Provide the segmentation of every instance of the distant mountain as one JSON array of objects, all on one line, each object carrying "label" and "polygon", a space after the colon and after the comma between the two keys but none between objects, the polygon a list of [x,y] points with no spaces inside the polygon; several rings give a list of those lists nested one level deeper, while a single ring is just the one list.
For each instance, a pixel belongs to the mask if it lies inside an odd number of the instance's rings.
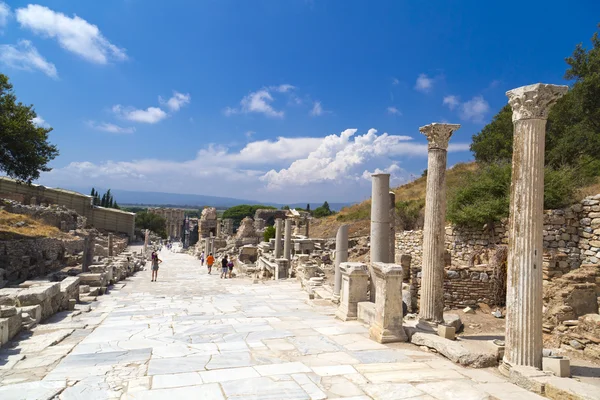
[{"label": "distant mountain", "polygon": [[[227,208],[242,204],[261,204],[280,208],[287,204],[292,208],[305,208],[307,203],[280,204],[268,202],[263,202],[252,200],[213,196],[190,194],[184,194],[157,192],[152,192],[132,191],[116,189],[111,189],[111,193],[119,205],[172,206],[178,207],[187,206],[191,207],[210,206],[220,208]],[[337,211],[354,203],[329,203],[331,209]],[[67,189],[74,190],[86,194],[91,193],[91,188],[84,188],[68,187]],[[322,205],[321,203],[309,203],[312,210]],[[102,194],[108,189],[104,188],[95,188]]]}]

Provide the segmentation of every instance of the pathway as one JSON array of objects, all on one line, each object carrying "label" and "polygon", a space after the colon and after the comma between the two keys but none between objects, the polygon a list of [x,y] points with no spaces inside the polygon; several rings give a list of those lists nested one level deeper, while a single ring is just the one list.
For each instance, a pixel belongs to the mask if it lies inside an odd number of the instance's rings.
[{"label": "pathway", "polygon": [[0,399],[140,399],[239,399],[411,399],[543,399],[505,381],[495,370],[478,370],[462,368],[437,355],[408,344],[382,345],[368,339],[368,329],[359,322],[344,322],[334,319],[334,307],[307,301],[307,295],[295,280],[254,283],[247,279],[220,280],[218,274],[209,275],[191,256],[163,251],[159,282],[150,282],[150,271],[139,272],[93,304],[91,312],[63,313],[54,317],[52,322],[38,326],[30,338],[20,341],[17,347],[0,351]]}]

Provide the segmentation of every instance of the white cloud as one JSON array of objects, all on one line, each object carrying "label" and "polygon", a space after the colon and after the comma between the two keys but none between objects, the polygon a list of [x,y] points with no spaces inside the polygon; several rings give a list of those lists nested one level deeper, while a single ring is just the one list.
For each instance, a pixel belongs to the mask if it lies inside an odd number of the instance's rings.
[{"label": "white cloud", "polygon": [[116,105],[112,107],[112,111],[120,117],[127,120],[135,122],[144,123],[154,124],[159,122],[167,117],[167,113],[161,109],[157,107],[149,107],[145,110],[141,109],[136,109],[129,107],[125,108],[120,105]]},{"label": "white cloud", "polygon": [[[41,183],[53,186],[71,187],[86,186],[92,181],[94,185],[131,190],[206,194],[206,187],[210,187],[212,195],[251,199],[259,201],[295,202],[300,201],[351,201],[369,198],[370,184],[365,178],[371,171],[392,173],[392,182],[399,183],[410,179],[410,174],[400,167],[402,158],[416,157],[426,164],[428,145],[424,142],[416,143],[411,137],[382,134],[373,129],[362,135],[357,135],[355,129],[348,129],[337,135],[298,138],[280,137],[275,140],[263,140],[253,141],[238,149],[210,144],[198,151],[195,158],[181,161],[146,159],[129,161],[75,162],[42,175]],[[449,151],[468,151],[468,144],[450,144]]]},{"label": "white cloud", "polygon": [[470,100],[462,104],[460,112],[460,117],[464,120],[470,121],[478,123],[482,122],[485,116],[489,111],[489,105],[485,99],[481,96],[475,96]]},{"label": "white cloud", "polygon": [[245,136],[250,139],[256,132],[251,130],[245,132]]},{"label": "white cloud", "polygon": [[246,113],[262,113],[269,117],[280,118],[284,118],[284,112],[275,110],[271,104],[274,100],[268,89],[261,89],[248,95],[241,100],[241,110]]},{"label": "white cloud", "polygon": [[459,96],[449,95],[443,98],[443,105],[447,105],[450,110],[454,110],[460,103]]},{"label": "white cloud", "polygon": [[173,96],[169,99],[165,101],[162,97],[159,96],[159,103],[166,106],[170,110],[174,112],[179,110],[182,107],[190,103],[191,99],[190,94],[184,94],[174,91]]},{"label": "white cloud", "polygon": [[101,131],[107,132],[114,133],[128,134],[133,133],[136,131],[135,127],[123,127],[110,123],[97,123],[93,121],[89,121],[88,124],[91,128]]},{"label": "white cloud", "polygon": [[239,110],[236,109],[231,107],[225,107],[227,108],[223,109],[223,114],[226,116],[230,116],[239,113]]},{"label": "white cloud", "polygon": [[36,117],[32,119],[32,122],[38,127],[48,128],[51,126],[39,115],[36,116]]},{"label": "white cloud", "polygon": [[404,172],[399,166],[397,163],[392,163],[389,167],[382,169],[377,168],[373,171],[371,172],[367,170],[364,171],[361,177],[366,180],[371,181],[372,179],[372,175],[374,174],[387,173],[391,175],[391,181],[394,181],[397,176],[400,172]]},{"label": "white cloud", "polygon": [[70,17],[43,6],[30,4],[25,8],[16,9],[16,18],[22,28],[27,28],[39,35],[56,39],[61,47],[91,62],[99,64],[106,64],[110,58],[119,61],[127,59],[125,51],[111,43],[103,36],[98,27],[75,15]]},{"label": "white cloud", "polygon": [[8,20],[11,15],[10,7],[5,3],[1,1],[0,2],[0,32],[3,27],[7,25],[8,21]]},{"label": "white cloud", "polygon": [[388,114],[393,115],[397,115],[399,116],[403,114],[395,107],[393,106],[389,106],[391,107],[387,107],[387,110]]},{"label": "white cloud", "polygon": [[20,40],[15,46],[11,45],[0,45],[0,62],[8,67],[28,71],[38,70],[53,78],[58,78],[58,74],[54,64],[46,60],[28,40]]},{"label": "white cloud", "polygon": [[394,85],[394,86],[399,84],[400,82],[397,78],[393,78],[392,81],[392,85]]},{"label": "white cloud", "polygon": [[286,93],[290,91],[295,89],[296,88],[292,85],[288,84],[280,84],[282,85],[270,87],[273,90],[282,93]]},{"label": "white cloud", "polygon": [[418,77],[416,81],[415,88],[415,90],[420,91],[426,93],[430,91],[433,87],[433,79],[428,77],[426,74],[422,73]]}]

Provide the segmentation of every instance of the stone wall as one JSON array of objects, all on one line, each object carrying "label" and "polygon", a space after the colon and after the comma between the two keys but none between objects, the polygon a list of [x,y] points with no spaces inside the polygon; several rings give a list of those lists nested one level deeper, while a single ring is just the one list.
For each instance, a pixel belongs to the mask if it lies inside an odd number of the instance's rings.
[{"label": "stone wall", "polygon": [[6,211],[10,213],[27,215],[37,220],[41,220],[46,224],[65,231],[80,229],[84,228],[86,224],[86,218],[81,216],[74,211],[64,206],[54,205],[47,206],[35,205],[26,205],[10,199],[0,199],[0,206]]},{"label": "stone wall", "polygon": [[[454,227],[449,225],[446,229],[446,251],[445,305],[449,307],[461,307],[481,302],[493,304],[494,282],[494,265],[501,265],[505,260],[505,254],[499,258],[498,249],[504,247],[508,244],[507,230],[504,222],[491,226],[486,226],[480,229]],[[583,264],[598,264],[600,260],[600,195],[587,197],[579,203],[562,210],[547,210],[544,214],[544,227],[543,236],[544,253],[543,274],[546,282],[564,275],[579,268]],[[405,231],[396,234],[396,262],[400,263],[401,255],[408,255],[412,256],[411,269],[411,290],[414,296],[418,296],[421,275],[423,231]]]},{"label": "stone wall", "polygon": [[28,279],[33,279],[61,269],[66,266],[72,265],[76,265],[81,262],[81,252],[83,252],[84,242],[84,238],[78,238],[69,240],[50,238],[39,238],[35,239],[28,239],[5,241],[0,241],[0,287],[2,287],[2,281],[6,281],[10,284],[24,281]]}]

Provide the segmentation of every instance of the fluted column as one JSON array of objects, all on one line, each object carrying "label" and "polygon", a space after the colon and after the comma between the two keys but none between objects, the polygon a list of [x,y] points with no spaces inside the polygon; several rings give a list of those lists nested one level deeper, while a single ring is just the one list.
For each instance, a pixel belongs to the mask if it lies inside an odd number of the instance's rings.
[{"label": "fluted column", "polygon": [[291,225],[292,221],[289,218],[285,220],[284,243],[283,258],[288,259],[286,260],[291,261],[291,244],[292,244],[291,240],[292,232]]},{"label": "fluted column", "polygon": [[[390,253],[389,249],[390,241],[390,203],[389,188],[390,174],[377,173],[372,175],[371,217],[370,236],[370,263],[379,262],[388,263]],[[373,271],[370,265],[369,269],[371,277],[370,292],[370,301],[375,302],[375,298],[376,294]]]},{"label": "fluted column", "polygon": [[419,128],[420,132],[426,136],[428,141],[428,160],[423,246],[422,273],[419,316],[419,328],[428,330],[434,328],[439,323],[443,322],[443,313],[444,305],[443,292],[444,262],[443,257],[445,246],[446,185],[445,179],[448,142],[454,131],[461,127],[457,124],[447,124],[434,123]]},{"label": "fluted column", "polygon": [[338,230],[336,236],[335,259],[335,272],[334,285],[333,298],[335,302],[339,301],[342,282],[342,275],[340,267],[340,263],[347,262],[348,256],[348,225],[341,225]]},{"label": "fluted column", "polygon": [[506,93],[513,111],[514,137],[512,165],[511,200],[510,206],[506,312],[506,342],[504,362],[509,365],[529,366],[541,369],[543,345],[542,338],[542,295],[543,217],[545,132],[548,113],[551,107],[567,90],[567,86],[536,84],[514,89]]},{"label": "fluted column", "polygon": [[275,221],[275,225],[276,231],[275,236],[275,240],[274,255],[276,259],[281,258],[282,254],[282,245],[281,241],[282,225],[282,221],[279,217]]},{"label": "fluted column", "polygon": [[395,263],[395,249],[396,241],[395,232],[396,214],[396,210],[395,206],[396,202],[395,197],[395,193],[391,191],[389,192],[390,206],[389,210],[390,216],[390,226],[389,249],[389,263]]}]

